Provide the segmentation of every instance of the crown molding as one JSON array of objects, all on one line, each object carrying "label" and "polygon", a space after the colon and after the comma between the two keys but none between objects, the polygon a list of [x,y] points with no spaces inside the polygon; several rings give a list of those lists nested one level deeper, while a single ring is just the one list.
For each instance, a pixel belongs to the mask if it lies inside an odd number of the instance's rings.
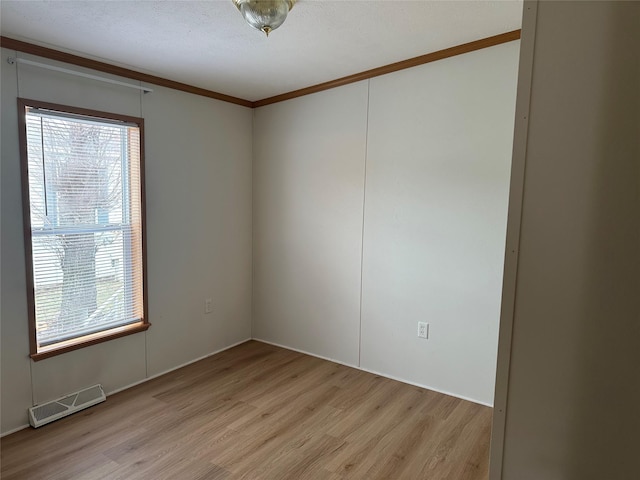
[{"label": "crown molding", "polygon": [[428,63],[490,47],[517,40],[521,38],[521,30],[518,29],[423,55],[358,73],[312,86],[255,101],[248,100],[228,95],[137,71],[30,43],[6,37],[0,35],[0,46],[6,48],[102,72],[199,95],[250,108],[255,108],[272,104],[330,89]]},{"label": "crown molding", "polygon": [[312,86],[253,102],[253,107],[255,108],[330,89],[409,68],[482,49],[520,39],[521,30],[512,31],[452,47],[376,68]]},{"label": "crown molding", "polygon": [[201,88],[175,81],[95,60],[30,43],[6,37],[0,35],[0,47],[7,48],[49,59],[87,68],[98,71],[148,83],[215,99],[251,108],[253,107],[253,102],[240,98]]}]

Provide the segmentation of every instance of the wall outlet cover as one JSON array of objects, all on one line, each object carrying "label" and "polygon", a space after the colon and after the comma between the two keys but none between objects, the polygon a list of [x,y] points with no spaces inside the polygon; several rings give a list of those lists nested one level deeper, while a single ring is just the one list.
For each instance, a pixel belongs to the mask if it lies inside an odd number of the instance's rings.
[{"label": "wall outlet cover", "polygon": [[418,322],[418,337],[426,339],[428,339],[429,328],[429,324],[424,322]]}]

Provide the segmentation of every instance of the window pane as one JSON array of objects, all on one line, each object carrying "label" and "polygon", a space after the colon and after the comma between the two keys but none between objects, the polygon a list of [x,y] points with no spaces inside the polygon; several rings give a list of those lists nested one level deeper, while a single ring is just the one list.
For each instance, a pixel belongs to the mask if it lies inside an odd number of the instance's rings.
[{"label": "window pane", "polygon": [[30,184],[30,198],[32,227],[52,228],[61,227],[74,227],[123,222],[123,184],[126,180],[123,167],[127,162],[126,133],[128,128],[123,126],[101,125],[90,123],[85,124],[74,120],[28,115],[28,133]]},{"label": "window pane", "polygon": [[[131,309],[124,300],[131,297],[130,286],[126,283],[125,270],[125,244],[123,231],[117,230],[108,232],[59,235],[38,235],[33,238],[33,250],[37,333],[40,344],[44,346],[51,342],[75,337],[138,320],[131,316]],[[87,246],[93,249],[97,246],[95,257],[87,259]],[[64,261],[73,265],[66,265],[64,271],[60,260],[60,255],[64,255]],[[124,291],[129,288],[126,297]]]},{"label": "window pane", "polygon": [[93,117],[81,118],[49,111],[33,110],[28,107],[26,117],[28,171],[36,340],[40,348],[73,338],[141,321],[143,317],[142,244],[139,129],[110,120],[102,124]]}]

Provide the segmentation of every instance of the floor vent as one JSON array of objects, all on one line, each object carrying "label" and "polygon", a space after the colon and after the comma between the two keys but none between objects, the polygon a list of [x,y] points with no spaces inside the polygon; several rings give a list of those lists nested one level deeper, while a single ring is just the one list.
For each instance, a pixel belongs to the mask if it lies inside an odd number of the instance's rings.
[{"label": "floor vent", "polygon": [[72,414],[76,412],[102,402],[106,400],[106,396],[101,385],[95,385],[53,401],[40,405],[35,406],[28,409],[30,425],[36,428]]}]

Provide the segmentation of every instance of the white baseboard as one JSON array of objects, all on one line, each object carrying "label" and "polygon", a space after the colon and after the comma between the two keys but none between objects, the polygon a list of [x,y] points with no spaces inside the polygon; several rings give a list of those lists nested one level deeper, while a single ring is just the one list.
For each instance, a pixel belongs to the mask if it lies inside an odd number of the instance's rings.
[{"label": "white baseboard", "polygon": [[[245,339],[205,355],[164,371],[117,389],[107,392],[107,396],[117,393],[141,384],[166,374],[202,360],[247,342],[253,339],[247,338]],[[23,425],[5,432],[0,433],[0,438],[7,436],[29,427],[29,424]]]},{"label": "white baseboard", "polygon": [[425,389],[449,396],[481,405],[493,408],[493,405],[482,401],[461,395],[453,393],[440,389],[434,388],[428,385],[424,385],[401,378],[392,375],[386,374],[360,367],[359,370],[369,373],[387,378],[407,384]]},{"label": "white baseboard", "polygon": [[112,395],[159,377],[207,358],[240,345],[253,339],[247,338],[245,339],[202,356],[166,370],[145,378],[141,380],[117,389],[110,391],[106,393],[107,396]]},{"label": "white baseboard", "polygon": [[[338,360],[273,342],[258,338],[247,338],[238,342],[182,364],[125,386],[108,392],[107,395],[112,395],[141,384],[212,356],[235,347],[252,340],[271,345],[288,350],[311,356],[366,372],[414,386],[450,396],[482,405],[493,408],[493,405],[482,401],[434,388],[428,385],[424,385],[391,375],[371,370]],[[21,426],[0,434],[0,438],[30,427],[26,424]]]},{"label": "white baseboard", "polygon": [[295,352],[300,353],[318,358],[349,367],[359,369],[358,365],[348,363],[338,360],[313,353],[273,342],[258,338],[253,338],[252,340],[271,345]]},{"label": "white baseboard", "polygon": [[10,435],[26,428],[29,428],[30,426],[29,424],[25,424],[25,425],[20,426],[0,434],[0,438]]},{"label": "white baseboard", "polygon": [[253,338],[254,341],[258,341],[267,344],[318,358],[343,365],[362,371],[410,385],[425,389],[474,403],[493,408],[493,405],[482,401],[446,391],[429,386],[410,381],[405,379],[384,373],[379,372],[360,367],[356,365],[350,364],[334,359],[322,356],[317,354],[294,348],[273,342],[258,338]]}]

